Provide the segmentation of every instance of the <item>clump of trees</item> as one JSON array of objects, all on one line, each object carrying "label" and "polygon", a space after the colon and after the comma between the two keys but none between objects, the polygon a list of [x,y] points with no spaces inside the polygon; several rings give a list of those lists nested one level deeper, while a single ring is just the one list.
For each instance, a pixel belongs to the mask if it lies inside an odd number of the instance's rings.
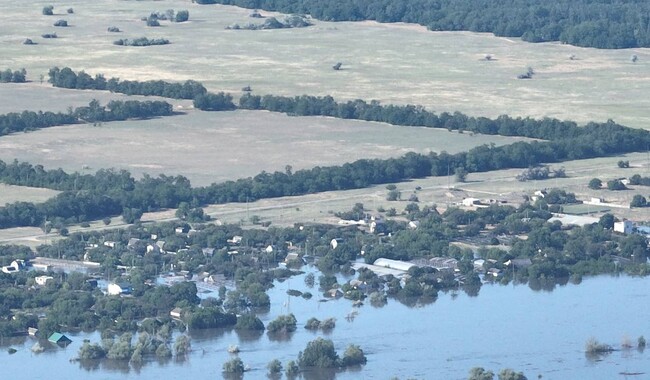
[{"label": "clump of trees", "polygon": [[298,360],[298,366],[301,368],[333,368],[346,367],[366,364],[367,360],[363,351],[358,345],[349,345],[344,354],[343,358],[339,358],[332,341],[328,339],[324,339],[320,337],[309,342],[304,350],[299,353]]},{"label": "clump of trees", "polygon": [[23,67],[22,69],[13,71],[11,69],[7,69],[3,71],[0,71],[0,82],[5,83],[26,83],[26,76],[27,72]]},{"label": "clump of trees", "polygon": [[566,176],[565,169],[563,168],[553,170],[548,166],[544,165],[542,166],[530,167],[518,175],[516,177],[518,181],[543,180],[551,178],[565,178]]},{"label": "clump of trees", "polygon": [[241,374],[245,372],[245,367],[243,362],[240,358],[236,357],[235,357],[224,363],[222,368],[224,373],[237,374]]},{"label": "clump of trees", "polygon": [[609,345],[602,343],[595,339],[596,338],[590,337],[585,344],[585,353],[589,355],[598,354],[608,353],[613,351],[613,347]]},{"label": "clump of trees", "polygon": [[597,178],[594,178],[590,180],[588,184],[588,187],[593,190],[597,190],[601,189],[602,185],[602,181],[601,180]]},{"label": "clump of trees", "polygon": [[220,92],[215,94],[213,93],[200,94],[195,97],[193,103],[194,107],[206,111],[221,111],[234,110],[236,107],[232,100],[232,95]]},{"label": "clump of trees", "polygon": [[[494,380],[494,372],[485,369],[481,367],[473,367],[469,373],[468,380]],[[498,380],[527,380],[527,377],[521,372],[516,372],[511,369],[507,368],[501,370],[498,374]]]},{"label": "clump of trees", "polygon": [[[274,17],[270,17],[260,24],[255,24],[251,23],[244,25],[234,24],[226,27],[226,29],[239,30],[262,30],[277,29],[300,28],[311,26],[312,24],[304,15],[291,15],[279,20]],[[334,70],[338,70],[339,66]]]},{"label": "clump of trees", "polygon": [[57,20],[53,25],[53,26],[58,27],[68,27],[68,24],[66,20],[60,19],[61,20]]},{"label": "clump of trees", "polygon": [[47,39],[51,39],[58,38],[57,34],[55,33],[44,33],[46,34],[42,34],[41,37]]},{"label": "clump of trees", "polygon": [[113,42],[114,45],[123,46],[133,46],[138,47],[159,45],[163,45],[170,44],[170,40],[162,38],[154,39],[150,39],[146,37],[141,37],[134,39],[119,39]]},{"label": "clump of trees", "polygon": [[637,208],[647,207],[648,206],[647,199],[643,196],[644,195],[636,194],[630,203],[630,207]]},{"label": "clump of trees", "polygon": [[269,334],[287,334],[296,331],[297,320],[293,314],[286,315],[281,315],[272,321],[267,324],[267,330]]},{"label": "clump of trees", "polygon": [[615,180],[611,180],[607,181],[607,189],[615,191],[626,190],[628,189],[623,182],[619,179],[613,179]]},{"label": "clump of trees", "polygon": [[53,12],[54,6],[50,5],[49,5],[42,7],[42,13],[43,15],[47,15],[49,16],[54,14]]}]

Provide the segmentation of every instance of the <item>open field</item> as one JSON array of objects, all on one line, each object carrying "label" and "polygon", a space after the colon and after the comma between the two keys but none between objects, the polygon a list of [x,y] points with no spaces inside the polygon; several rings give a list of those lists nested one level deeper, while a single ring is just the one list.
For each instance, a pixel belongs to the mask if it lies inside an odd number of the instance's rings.
[{"label": "open field", "polygon": [[54,190],[48,189],[29,187],[8,185],[0,183],[0,206],[4,205],[7,203],[13,203],[19,201],[40,203],[58,194],[59,192]]},{"label": "open field", "polygon": [[284,171],[286,165],[291,165],[294,170],[319,166],[341,164],[363,158],[383,158],[400,156],[410,151],[422,152],[446,150],[450,153],[467,150],[478,145],[493,143],[500,145],[522,140],[510,137],[461,134],[444,130],[427,128],[401,127],[380,123],[319,117],[290,117],[283,114],[259,111],[208,112],[190,111],[186,114],[150,120],[103,123],[98,126],[76,125],[48,128],[33,132],[0,137],[0,160],[16,159],[51,168],[61,167],[68,171],[78,171],[87,166],[91,171],[111,167],[130,170],[134,175],[149,174],[185,175],[195,186],[255,175],[262,171]]},{"label": "open field", "polygon": [[[501,114],[557,117],[582,122],[612,119],[626,125],[643,128],[650,127],[650,98],[646,95],[650,77],[650,49],[602,50],[575,47],[556,43],[532,44],[485,34],[428,31],[414,25],[315,21],[315,26],[301,29],[250,31],[223,30],[229,24],[256,21],[247,17],[249,10],[217,5],[201,6],[185,1],[92,1],[71,0],[29,3],[11,2],[4,4],[0,25],[0,42],[3,46],[3,66],[15,68],[27,67],[29,79],[36,81],[52,66],[56,65],[129,79],[199,80],[212,90],[225,90],[238,94],[243,86],[250,85],[256,93],[331,95],[339,99],[378,99],[384,102],[420,104],[436,111],[460,111],[474,115],[496,116]],[[171,9],[189,9],[191,22],[179,24],[162,23],[161,27],[149,28],[139,19],[153,11]],[[136,37],[169,38],[173,44],[143,48],[114,46],[112,40]],[[525,71],[530,65],[537,73],[532,80],[517,80],[516,76]],[[43,16],[40,9],[47,4],[55,5],[55,16]],[[51,24],[59,18],[67,19],[71,27],[55,28]],[[43,39],[39,35],[56,31],[59,39]],[[118,26],[123,33],[107,33],[107,26]],[[32,38],[38,45],[22,46],[24,38]],[[343,70],[335,71],[330,68],[336,62],[343,62]],[[640,58],[635,65],[629,61],[633,53]],[[73,15],[63,14],[66,7],[74,7]],[[481,58],[490,53],[494,59],[488,62]]]}]

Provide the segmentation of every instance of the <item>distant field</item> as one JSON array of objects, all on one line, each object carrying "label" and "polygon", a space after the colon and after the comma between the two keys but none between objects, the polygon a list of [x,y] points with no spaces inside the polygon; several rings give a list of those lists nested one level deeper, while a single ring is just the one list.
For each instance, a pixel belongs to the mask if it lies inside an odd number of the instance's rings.
[{"label": "distant field", "polygon": [[[602,50],[575,47],[556,43],[532,44],[485,34],[445,32],[430,32],[419,26],[396,24],[315,22],[315,26],[302,29],[255,31],[223,30],[232,23],[261,22],[247,17],[249,10],[217,5],[201,6],[185,1],[91,1],[71,0],[64,2],[5,2],[0,20],[0,43],[3,47],[3,65],[14,68],[27,67],[29,79],[36,81],[53,65],[66,66],[128,79],[200,80],[213,90],[225,90],[238,94],[243,86],[250,85],[256,93],[332,95],[339,99],[378,99],[384,102],[420,104],[437,111],[460,111],[475,115],[495,116],[505,114],[540,117],[548,116],[585,122],[611,119],[634,127],[647,128],[650,124],[650,98],[647,91],[650,80],[650,49]],[[139,19],[153,11],[171,9],[189,9],[191,22],[149,28]],[[131,37],[170,38],[172,45],[141,48],[113,46],[112,40]],[[515,76],[526,71],[530,65],[537,73],[532,80],[517,80]],[[42,5],[55,5],[55,16],[41,16]],[[67,19],[71,27],[55,28],[51,24],[59,18]],[[59,39],[41,39],[40,34],[57,31]],[[118,26],[123,33],[107,33],[107,26]],[[26,37],[40,43],[34,46],[21,45]],[[343,62],[343,70],[335,71],[330,68],[336,62]],[[74,15],[62,14],[67,7],[74,7]],[[630,63],[632,53],[640,57],[637,63]],[[490,53],[494,59],[488,62],[481,58]]]},{"label": "distant field", "polygon": [[69,171],[80,171],[87,165],[93,172],[100,168],[112,167],[129,170],[135,175],[146,173],[152,174],[185,175],[195,186],[255,175],[262,171],[284,171],[287,164],[296,169],[339,164],[363,158],[383,158],[400,156],[410,151],[423,152],[446,150],[450,153],[467,150],[478,145],[492,143],[500,145],[522,140],[518,138],[463,134],[437,129],[394,126],[380,123],[319,117],[290,117],[283,114],[258,111],[210,112],[190,111],[187,114],[150,120],[104,123],[98,126],[78,125],[49,128],[33,132],[0,137],[0,160],[18,159],[50,168],[61,167]]},{"label": "distant field", "polygon": [[34,203],[42,202],[58,194],[59,192],[54,190],[20,186],[15,186],[3,184],[0,183],[0,207],[5,205],[7,203],[13,203],[18,201],[31,202],[36,202]]}]

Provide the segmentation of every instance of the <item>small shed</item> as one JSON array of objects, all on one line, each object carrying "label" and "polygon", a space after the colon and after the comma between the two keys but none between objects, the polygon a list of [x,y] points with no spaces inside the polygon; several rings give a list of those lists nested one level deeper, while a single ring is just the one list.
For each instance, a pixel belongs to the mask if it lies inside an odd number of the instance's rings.
[{"label": "small shed", "polygon": [[170,311],[170,316],[172,319],[181,320],[182,312],[183,312],[181,308],[177,307]]},{"label": "small shed", "polygon": [[68,345],[72,342],[68,337],[63,334],[58,332],[53,332],[48,339],[48,341],[54,344],[56,344],[64,347]]}]

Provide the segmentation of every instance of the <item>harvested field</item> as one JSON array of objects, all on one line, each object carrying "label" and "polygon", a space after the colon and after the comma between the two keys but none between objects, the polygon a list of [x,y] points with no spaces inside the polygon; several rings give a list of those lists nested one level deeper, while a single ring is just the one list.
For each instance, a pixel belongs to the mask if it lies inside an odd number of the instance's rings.
[{"label": "harvested field", "polygon": [[522,140],[521,138],[464,134],[437,129],[393,126],[389,124],[319,117],[290,117],[283,114],[260,111],[207,112],[190,111],[183,115],[155,119],[105,123],[95,126],[86,124],[48,128],[33,132],[5,136],[0,139],[0,159],[7,161],[15,158],[34,164],[41,164],[48,168],[61,167],[68,171],[95,171],[101,168],[127,169],[136,175],[149,174],[185,175],[195,186],[255,175],[262,171],[284,171],[287,164],[295,170],[317,166],[337,165],[363,158],[383,158],[400,156],[410,151],[422,152],[446,150],[450,153],[467,150],[478,145],[493,143],[500,145]]}]

